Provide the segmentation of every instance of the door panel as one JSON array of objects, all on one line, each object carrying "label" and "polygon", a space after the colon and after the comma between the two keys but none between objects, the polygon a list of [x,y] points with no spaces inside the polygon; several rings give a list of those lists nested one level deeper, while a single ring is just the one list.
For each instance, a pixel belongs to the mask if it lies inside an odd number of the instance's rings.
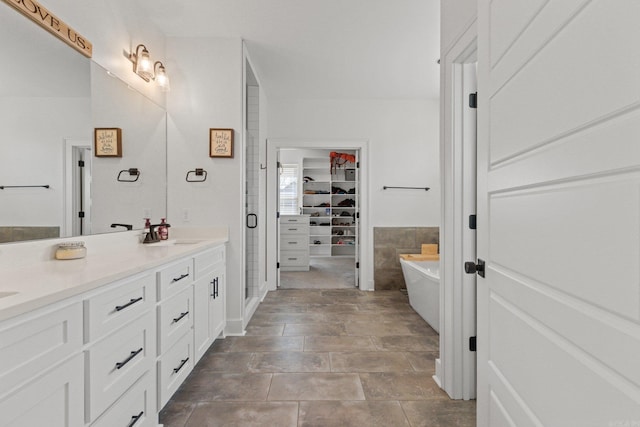
[{"label": "door panel", "polygon": [[640,149],[636,139],[640,133],[640,54],[628,51],[630,40],[640,40],[640,29],[636,22],[640,12],[640,2],[630,0],[602,1],[569,0],[532,4],[525,8],[510,7],[501,1],[479,1],[478,219],[478,257],[486,260],[486,277],[478,279],[478,426],[608,426],[640,424],[640,304]]}]

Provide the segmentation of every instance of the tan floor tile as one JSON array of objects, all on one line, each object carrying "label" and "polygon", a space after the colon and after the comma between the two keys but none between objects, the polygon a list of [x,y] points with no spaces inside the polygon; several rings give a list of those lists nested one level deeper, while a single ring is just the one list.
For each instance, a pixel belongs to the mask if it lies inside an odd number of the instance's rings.
[{"label": "tan floor tile", "polygon": [[339,353],[333,352],[330,354],[331,360],[331,372],[412,372],[413,368],[403,353],[397,352],[353,352]]},{"label": "tan floor tile", "polygon": [[232,352],[249,352],[272,351],[303,351],[304,337],[291,337],[269,336],[245,336],[243,337],[238,337],[233,342],[229,350]]},{"label": "tan floor tile", "polygon": [[305,337],[304,351],[326,351],[330,352],[351,351],[376,351],[377,348],[370,337],[354,336],[355,337],[343,336],[336,337],[328,336],[321,336],[315,337],[313,336],[309,337]]},{"label": "tan floor tile", "polygon": [[299,427],[396,427],[409,426],[399,402],[363,402],[315,401],[300,402]]},{"label": "tan floor tile", "polygon": [[293,373],[316,372],[330,372],[329,354],[318,352],[265,352],[263,353],[255,353],[250,368],[251,372],[272,373],[278,373],[289,372]]},{"label": "tan floor tile", "polygon": [[439,337],[423,336],[378,336],[372,338],[375,344],[379,350],[394,351],[437,351],[439,347]]},{"label": "tan floor tile", "polygon": [[229,401],[265,401],[268,393],[271,380],[271,374],[233,374],[209,372],[205,371],[197,372],[194,371],[183,385],[174,396],[174,400],[178,402],[196,402],[222,400]]},{"label": "tan floor tile", "polygon": [[326,322],[328,319],[325,314],[317,312],[315,313],[255,313],[252,319],[252,324],[261,325],[283,323],[307,323]]},{"label": "tan floor tile", "polygon": [[245,336],[282,336],[284,329],[285,325],[283,324],[256,325],[255,326],[250,324],[246,329],[246,333]]},{"label": "tan floor tile", "polygon": [[287,323],[285,326],[283,336],[343,336],[347,335],[347,331],[345,325],[341,323],[324,323],[302,324]]},{"label": "tan floor tile", "polygon": [[405,356],[412,366],[415,371],[419,371],[428,373],[435,374],[435,359],[439,358],[439,352],[406,352]]},{"label": "tan floor tile", "polygon": [[362,384],[367,400],[413,400],[436,399],[448,399],[447,394],[438,387],[430,374],[416,372],[408,373],[403,373],[390,372],[386,373],[364,373],[360,374]]},{"label": "tan floor tile", "polygon": [[426,400],[422,401],[410,401],[400,402],[407,417],[413,427],[448,427],[452,426],[461,427],[476,427],[476,406],[475,401],[449,400]]},{"label": "tan floor tile", "polygon": [[320,373],[283,373],[279,374],[273,374],[273,377],[268,397],[268,401],[309,400],[365,400],[364,394],[358,374]]},{"label": "tan floor tile", "polygon": [[273,426],[284,427],[296,427],[298,415],[298,402],[253,402],[249,403],[229,402],[207,402],[198,404],[194,410],[185,427],[215,427],[222,426],[255,427]]},{"label": "tan floor tile", "polygon": [[207,352],[196,365],[193,372],[201,371],[205,371],[231,373],[244,373],[248,372],[253,353],[212,352]]},{"label": "tan floor tile", "polygon": [[196,402],[176,402],[170,401],[160,413],[159,416],[160,423],[165,427],[183,427],[192,413],[196,405]]},{"label": "tan floor tile", "polygon": [[402,322],[383,322],[379,321],[374,323],[368,322],[353,322],[346,324],[347,331],[348,335],[355,336],[402,336],[415,335],[412,331],[412,325]]}]

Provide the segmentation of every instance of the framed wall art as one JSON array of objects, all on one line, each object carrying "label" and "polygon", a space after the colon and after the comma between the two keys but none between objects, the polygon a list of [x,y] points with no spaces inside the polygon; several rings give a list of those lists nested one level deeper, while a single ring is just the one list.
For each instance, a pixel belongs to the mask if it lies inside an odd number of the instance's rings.
[{"label": "framed wall art", "polygon": [[233,158],[233,138],[234,130],[232,129],[210,128],[210,134],[209,153],[210,157],[214,157]]},{"label": "framed wall art", "polygon": [[120,128],[94,128],[94,151],[96,157],[122,157],[122,132]]}]

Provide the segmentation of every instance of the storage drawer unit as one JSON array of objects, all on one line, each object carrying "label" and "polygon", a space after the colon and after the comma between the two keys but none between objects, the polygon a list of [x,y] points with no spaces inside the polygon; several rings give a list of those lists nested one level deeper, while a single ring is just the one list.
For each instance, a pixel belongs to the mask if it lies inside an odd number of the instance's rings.
[{"label": "storage drawer unit", "polygon": [[158,363],[158,392],[159,408],[162,408],[179,387],[193,369],[193,336],[190,334],[184,334],[162,357]]},{"label": "storage drawer unit", "polygon": [[151,427],[156,425],[155,386],[155,371],[149,371],[141,378],[129,389],[95,422],[90,427],[111,427],[115,426],[132,427]]},{"label": "storage drawer unit", "polygon": [[152,313],[148,311],[145,315],[109,335],[89,348],[87,352],[87,369],[91,374],[88,387],[89,419],[94,420],[98,416],[117,399],[146,372],[152,369],[156,353],[155,340],[155,320]]},{"label": "storage drawer unit", "polygon": [[171,295],[180,291],[191,284],[193,281],[193,258],[188,258],[163,267],[157,274],[158,300],[164,299]]},{"label": "storage drawer unit", "polygon": [[279,238],[280,246],[279,263],[281,271],[309,271],[309,215],[284,215],[280,217],[279,228],[280,240]]},{"label": "storage drawer unit", "polygon": [[92,296],[84,301],[85,311],[88,315],[87,319],[86,338],[85,342],[93,341],[128,323],[153,307],[156,301],[155,282],[153,274],[148,274],[121,281],[111,286],[104,292]]},{"label": "storage drawer unit", "polygon": [[193,293],[191,287],[187,287],[179,293],[164,301],[158,305],[158,356],[166,351],[185,334],[190,331],[193,325]]}]

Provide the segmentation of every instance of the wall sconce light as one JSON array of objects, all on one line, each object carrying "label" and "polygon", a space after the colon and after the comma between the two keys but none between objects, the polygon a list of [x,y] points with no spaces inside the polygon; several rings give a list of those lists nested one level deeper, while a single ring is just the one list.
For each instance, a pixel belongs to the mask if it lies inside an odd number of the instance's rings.
[{"label": "wall sconce light", "polygon": [[159,61],[152,62],[148,51],[145,45],[139,43],[134,52],[129,53],[128,58],[133,64],[133,71],[144,80],[148,82],[152,80],[156,82],[162,91],[167,91],[170,89],[169,80],[163,63]]},{"label": "wall sconce light", "polygon": [[156,61],[154,64],[154,75],[155,73],[154,79],[162,91],[170,91],[170,83],[169,78],[166,73],[165,68],[162,62]]}]

